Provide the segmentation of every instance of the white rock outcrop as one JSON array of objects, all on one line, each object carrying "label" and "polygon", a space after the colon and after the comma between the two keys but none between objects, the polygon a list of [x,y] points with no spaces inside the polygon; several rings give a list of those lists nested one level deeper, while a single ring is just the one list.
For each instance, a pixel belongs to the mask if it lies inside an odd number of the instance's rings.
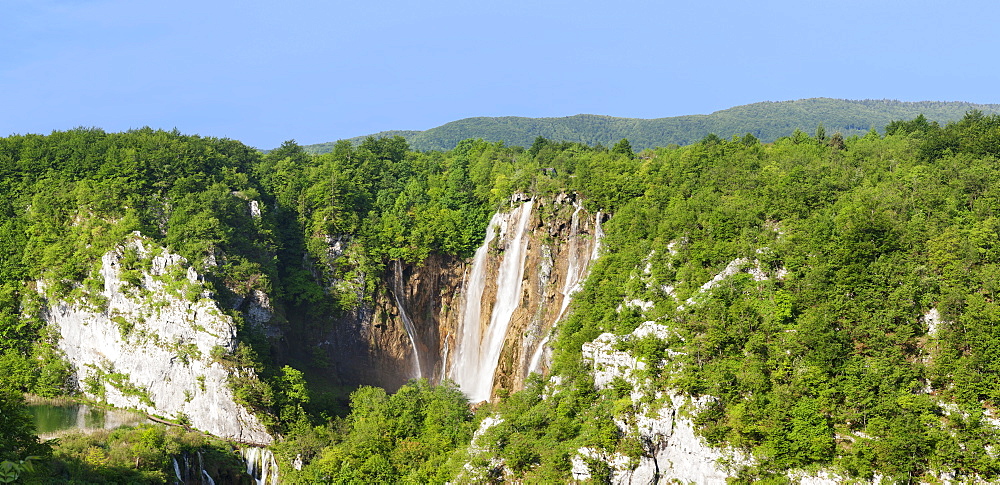
[{"label": "white rock outcrop", "polygon": [[603,334],[593,341],[583,345],[582,352],[583,358],[592,365],[596,388],[602,389],[610,387],[616,378],[625,379],[632,387],[631,398],[637,409],[633,423],[616,418],[615,422],[624,434],[635,436],[643,443],[644,451],[637,464],[623,456],[582,447],[572,461],[574,479],[583,480],[591,478],[587,460],[599,459],[610,465],[613,484],[689,483],[704,484],[724,483],[738,467],[748,463],[746,456],[734,450],[710,447],[696,436],[693,421],[679,410],[686,406],[697,408],[705,402],[691,402],[679,395],[665,396],[658,393],[652,405],[642,402],[649,385],[639,372],[647,368],[647,364],[623,350],[617,350],[618,343],[624,339],[637,339],[650,336],[665,340],[671,335],[668,326],[649,321],[642,324],[627,336],[619,337],[609,333]]},{"label": "white rock outcrop", "polygon": [[[231,373],[253,370],[228,368],[217,360],[236,349],[236,328],[231,318],[223,313],[205,289],[198,274],[180,256],[152,246],[149,241],[136,234],[122,246],[102,256],[103,291],[87,298],[103,301],[98,307],[60,300],[50,301],[42,317],[60,334],[59,346],[75,370],[82,391],[89,396],[119,407],[133,408],[166,418],[185,419],[194,427],[218,436],[247,443],[266,445],[273,439],[254,415],[235,402],[229,383]],[[142,258],[133,268],[127,268],[136,258]]]},{"label": "white rock outcrop", "polygon": [[[739,450],[709,446],[697,435],[695,426],[690,416],[711,402],[713,398],[707,395],[694,399],[666,391],[651,391],[651,385],[640,371],[646,370],[649,364],[634,357],[625,350],[619,350],[622,340],[655,337],[665,341],[673,334],[668,326],[648,320],[628,335],[621,337],[606,333],[582,346],[583,359],[592,365],[596,388],[603,389],[610,388],[618,377],[631,384],[632,391],[630,396],[636,411],[633,416],[619,417],[613,420],[623,434],[638,438],[643,445],[643,453],[637,461],[623,455],[585,447],[579,449],[572,459],[572,475],[575,480],[585,480],[592,477],[587,461],[600,460],[610,467],[613,484],[648,484],[671,483],[720,484],[735,476],[740,468],[753,464],[752,458]],[[844,482],[843,478],[825,469],[811,472],[793,471],[787,475],[794,482],[813,485],[827,485]],[[649,392],[654,392],[651,400],[646,398]],[[675,353],[667,348],[667,354]]]}]

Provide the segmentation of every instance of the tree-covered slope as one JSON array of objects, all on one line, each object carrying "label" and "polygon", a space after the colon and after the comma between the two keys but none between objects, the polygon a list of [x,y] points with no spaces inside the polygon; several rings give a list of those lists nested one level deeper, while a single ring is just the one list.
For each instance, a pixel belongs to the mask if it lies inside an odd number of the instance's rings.
[{"label": "tree-covered slope", "polygon": [[[248,173],[258,153],[238,142],[146,129],[110,134],[97,129],[78,129],[44,136],[31,135],[0,138],[0,338],[0,365],[4,370],[0,388],[48,394],[64,391],[65,377],[51,353],[49,334],[42,326],[36,282],[45,282],[50,301],[83,301],[91,290],[103,289],[103,284],[96,276],[103,256],[136,230],[185,258],[207,277],[207,284],[228,307],[233,299],[256,289],[270,291],[275,274],[269,218],[249,219],[249,202],[260,197],[259,187]],[[101,301],[88,302],[101,309]]]},{"label": "tree-covered slope", "polygon": [[[532,381],[527,388],[480,409],[478,419],[495,418],[471,457],[471,466],[490,476],[529,482],[570,481],[573,457],[585,448],[600,456],[637,460],[656,449],[627,428],[645,411],[663,403],[660,394],[678,393],[692,403],[683,409],[705,442],[738,450],[752,460],[734,464],[734,476],[746,481],[783,477],[791,470],[825,470],[844,480],[934,481],[942,477],[991,481],[1000,476],[1000,462],[992,451],[1000,442],[995,403],[1000,402],[997,362],[997,253],[999,118],[974,112],[944,127],[921,118],[889,124],[884,137],[872,129],[860,138],[794,133],[767,146],[751,135],[729,141],[711,137],[691,146],[656,149],[640,158],[619,146],[613,150],[539,140],[523,153],[483,142],[464,144],[461,157],[512,166],[494,174],[523,173],[517,186],[538,196],[575,190],[589,207],[610,213],[602,256],[558,331],[552,381]],[[597,390],[582,349],[605,332],[624,337],[646,321],[664,327],[663,337],[622,338],[614,349],[629,352],[646,364],[637,387],[623,379]],[[338,452],[339,437],[321,452],[302,471],[355,471],[365,460]],[[397,477],[412,466],[393,455],[377,469],[380,477]],[[307,445],[293,435],[285,452],[292,457]],[[609,479],[608,462],[587,458],[599,475]]]},{"label": "tree-covered slope", "polygon": [[[745,481],[780,476],[793,469],[826,469],[848,480],[934,481],[943,476],[996,482],[1000,476],[998,406],[1000,399],[1000,117],[973,112],[943,127],[920,117],[855,137],[796,131],[767,145],[751,135],[730,139],[708,137],[689,146],[656,148],[637,156],[622,142],[611,149],[535,138],[528,150],[472,139],[447,152],[414,152],[401,137],[337,143],[331,153],[312,157],[291,142],[263,156],[236,142],[145,130],[116,135],[90,130],[0,139],[0,386],[10,390],[56,393],[65,377],[37,319],[32,319],[36,280],[57,281],[52,290],[69,297],[87,282],[96,257],[136,229],[203,267],[222,300],[235,288],[268,290],[278,311],[303,324],[334,325],[327,317],[369,300],[390,261],[419,263],[435,253],[464,258],[480,243],[490,212],[507,205],[516,191],[544,198],[575,191],[588,209],[607,215],[602,253],[554,340],[553,380],[531,380],[524,391],[506,390],[473,414],[455,388],[412,383],[394,397],[367,387],[353,393],[351,413],[331,420],[338,410],[316,394],[309,377],[289,367],[266,372],[257,391],[284,437],[277,452],[291,482],[461,481],[461,470],[505,464],[493,477],[537,483],[570,481],[573,457],[583,448],[639,459],[653,447],[617,424],[634,422],[641,409],[661,403],[657,392],[677,394],[691,403],[684,411],[706,443],[735,448],[753,459],[736,470]],[[605,333],[624,337],[648,321],[666,328],[660,336],[618,340],[614,350],[631,353],[646,365],[637,384],[621,380],[598,389],[582,348]],[[332,235],[351,235],[355,257],[324,267]],[[472,458],[464,449],[477,422],[496,422]],[[255,223],[246,204],[259,198],[267,215]],[[295,341],[303,360],[315,355],[304,341]],[[213,253],[220,266],[206,264]]]},{"label": "tree-covered slope", "polygon": [[[933,481],[942,474],[996,480],[1000,464],[992,450],[999,438],[995,410],[1000,394],[997,368],[998,314],[998,159],[1000,117],[974,113],[943,129],[922,119],[890,125],[885,139],[874,133],[851,139],[809,137],[801,132],[764,146],[751,138],[729,141],[712,140],[679,149],[658,149],[647,159],[573,157],[575,170],[599,174],[579,187],[615,214],[606,225],[606,251],[577,298],[557,341],[555,373],[580,379],[581,347],[606,332],[625,336],[647,320],[663,326],[665,338],[624,339],[618,346],[645,361],[643,401],[628,400],[632,386],[624,380],[601,392],[601,401],[614,403],[618,421],[656,401],[656,393],[677,390],[702,404],[689,411],[706,441],[746,452],[756,461],[738,472],[750,481],[798,468],[825,467],[846,478],[869,479],[880,475],[891,481]],[[610,433],[618,439],[566,441],[561,414],[541,398],[510,400],[491,452],[509,459],[526,456],[538,466],[519,467],[527,482],[553,470],[580,446],[601,446],[608,452],[631,456],[628,432]],[[540,443],[527,450],[512,443]]]},{"label": "tree-covered slope", "polygon": [[[673,144],[684,145],[694,143],[711,133],[727,139],[734,135],[752,134],[767,144],[798,129],[811,133],[821,124],[829,134],[840,132],[845,136],[862,135],[872,128],[881,129],[892,121],[912,119],[921,114],[931,120],[943,123],[960,119],[967,111],[974,109],[989,113],[1000,113],[1000,105],[985,105],[961,102],[903,102],[891,100],[865,100],[859,101],[821,98],[794,101],[754,103],[723,110],[707,115],[694,115],[652,119],[639,119],[583,114],[559,118],[485,117],[466,118],[424,131],[391,131],[374,134],[375,138],[402,135],[414,150],[449,150],[465,139],[480,138],[489,141],[503,141],[508,145],[528,147],[538,135],[551,140],[563,140],[593,145],[600,144],[608,146],[624,138],[628,139],[637,150]],[[331,150],[333,142],[306,146],[306,152],[323,153]],[[357,144],[366,137],[350,139]]]}]

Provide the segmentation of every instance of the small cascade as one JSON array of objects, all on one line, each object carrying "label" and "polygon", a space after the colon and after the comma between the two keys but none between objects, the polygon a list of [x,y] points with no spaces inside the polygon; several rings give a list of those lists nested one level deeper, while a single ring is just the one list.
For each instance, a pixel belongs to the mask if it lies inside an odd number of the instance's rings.
[{"label": "small cascade", "polygon": [[272,452],[266,448],[248,447],[240,450],[242,456],[247,467],[246,471],[254,480],[256,485],[279,485],[279,476],[277,463]]},{"label": "small cascade", "polygon": [[420,379],[423,375],[417,343],[417,334],[416,329],[412,321],[408,316],[405,310],[401,295],[403,294],[402,283],[403,279],[401,262],[398,260],[394,260],[394,269],[393,288],[392,292],[398,310],[411,344],[415,363],[415,377]]},{"label": "small cascade", "polygon": [[540,366],[542,357],[550,338],[550,334],[547,334],[538,345],[531,357],[528,368],[528,373],[541,373],[541,368]]},{"label": "small cascade", "polygon": [[443,345],[441,365],[440,373],[435,373],[435,382],[443,381],[443,376],[447,375],[447,365],[449,357],[449,341],[445,338]]},{"label": "small cascade", "polygon": [[184,478],[182,477],[178,461],[175,457],[171,457],[174,472],[178,483],[184,483]]},{"label": "small cascade", "polygon": [[176,457],[171,457],[172,465],[176,480],[174,483],[181,484],[191,484],[214,485],[216,483],[205,468],[203,453],[199,450],[193,453],[197,458],[197,463],[192,466],[191,453],[186,451],[179,456],[183,459],[183,463]]},{"label": "small cascade", "polygon": [[[459,331],[457,357],[452,367],[452,377],[473,402],[489,400],[492,390],[495,372],[511,318],[520,303],[521,285],[527,253],[528,239],[525,234],[535,200],[530,200],[507,214],[495,214],[490,222],[483,245],[475,253],[471,269],[466,280],[462,319]],[[486,261],[489,248],[497,234],[497,229],[501,239],[512,233],[505,248],[496,276],[497,293],[488,325],[483,333],[481,313],[483,293],[486,285]]]}]

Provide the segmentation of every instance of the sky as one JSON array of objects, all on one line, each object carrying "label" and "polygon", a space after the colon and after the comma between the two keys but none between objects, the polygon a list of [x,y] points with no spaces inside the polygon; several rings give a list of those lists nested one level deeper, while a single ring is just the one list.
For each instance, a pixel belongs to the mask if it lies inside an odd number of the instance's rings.
[{"label": "sky", "polygon": [[422,130],[471,116],[563,117],[582,113],[641,118],[704,114],[748,103],[817,97],[1000,103],[1000,35],[1000,2],[972,1],[879,0],[826,2],[776,1],[520,1],[285,1],[4,0],[0,14],[0,135],[50,132],[82,126],[118,131],[147,126],[206,136],[233,138],[260,149],[274,148],[289,138],[306,145],[390,130]]}]

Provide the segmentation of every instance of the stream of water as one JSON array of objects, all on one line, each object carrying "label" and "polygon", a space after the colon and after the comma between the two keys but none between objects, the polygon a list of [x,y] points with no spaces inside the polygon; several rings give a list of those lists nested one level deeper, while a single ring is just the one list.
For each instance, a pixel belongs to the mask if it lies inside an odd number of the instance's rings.
[{"label": "stream of water", "polygon": [[[526,229],[531,217],[534,200],[530,200],[507,214],[496,214],[491,220],[483,245],[476,251],[467,281],[456,360],[453,369],[453,377],[472,402],[488,400],[492,391],[495,372],[511,318],[520,304],[521,286],[527,253]],[[482,329],[482,300],[486,282],[486,257],[493,241],[498,235],[501,241],[508,241],[502,249],[502,258],[496,276],[496,295],[487,327]]]},{"label": "stream of water", "polygon": [[413,353],[414,363],[415,377],[419,378],[423,377],[423,372],[421,366],[421,361],[417,344],[417,332],[415,327],[405,310],[402,297],[403,293],[402,282],[403,278],[402,271],[402,264],[397,259],[394,263],[394,273],[393,284],[394,288],[392,292],[395,301],[401,318],[410,341]]}]

